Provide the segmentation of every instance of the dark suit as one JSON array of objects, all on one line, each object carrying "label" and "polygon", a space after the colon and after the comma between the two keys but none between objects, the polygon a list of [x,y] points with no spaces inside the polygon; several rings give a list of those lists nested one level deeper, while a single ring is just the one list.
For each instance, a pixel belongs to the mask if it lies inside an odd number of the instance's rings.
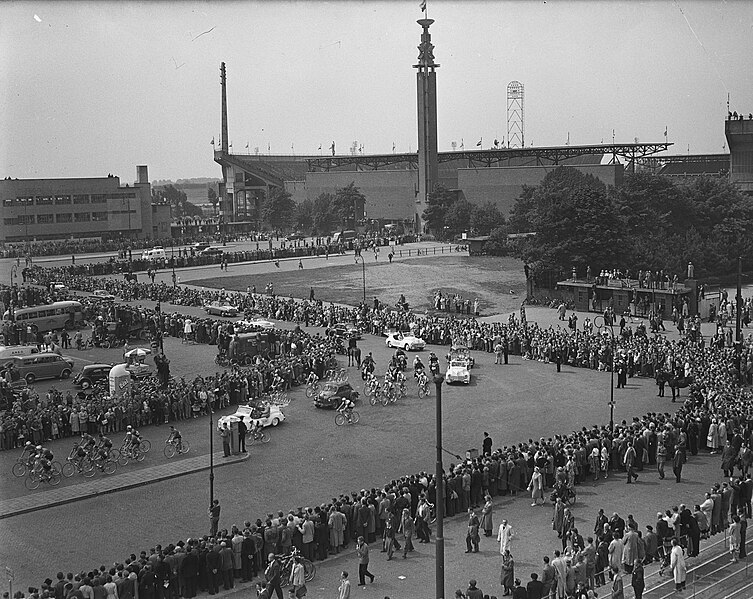
[{"label": "dark suit", "polygon": [[222,562],[220,554],[218,551],[211,550],[206,554],[207,574],[207,585],[209,594],[216,594],[219,590],[219,585],[222,575],[221,568]]},{"label": "dark suit", "polygon": [[199,570],[199,559],[197,550],[194,550],[186,555],[181,565],[179,574],[182,581],[183,595],[186,599],[191,599],[197,595],[197,585]]},{"label": "dark suit", "polygon": [[527,585],[527,599],[542,599],[544,591],[544,585],[541,581],[537,580],[531,580]]}]

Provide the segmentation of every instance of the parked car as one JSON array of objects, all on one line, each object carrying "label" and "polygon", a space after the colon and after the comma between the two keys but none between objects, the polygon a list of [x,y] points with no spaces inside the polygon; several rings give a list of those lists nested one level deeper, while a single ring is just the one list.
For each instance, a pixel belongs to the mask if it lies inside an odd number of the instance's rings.
[{"label": "parked car", "polygon": [[452,360],[449,365],[445,374],[445,380],[447,384],[459,382],[469,385],[471,376],[470,371],[465,361],[457,360]]},{"label": "parked car", "polygon": [[305,239],[306,236],[302,233],[296,232],[290,234],[286,237],[286,241],[294,241],[301,240]]},{"label": "parked car", "polygon": [[206,242],[196,242],[192,247],[192,249],[196,252],[201,252],[206,249],[210,247],[210,244]]},{"label": "parked car", "polygon": [[234,317],[238,315],[239,311],[236,307],[226,303],[218,301],[214,301],[209,304],[206,304],[203,309],[210,315],[213,315],[229,317]]},{"label": "parked car", "polygon": [[239,321],[235,324],[242,328],[271,329],[275,328],[275,323],[265,319],[261,318],[248,318]]},{"label": "parked car", "polygon": [[87,389],[91,387],[98,382],[103,380],[107,380],[112,366],[111,364],[97,363],[93,364],[89,364],[84,366],[80,372],[76,374],[72,381],[75,386]]},{"label": "parked car", "polygon": [[108,292],[105,290],[100,289],[93,291],[92,296],[97,298],[110,301],[116,299],[115,295]]},{"label": "parked car", "polygon": [[17,356],[11,358],[7,361],[11,362],[28,384],[33,384],[36,380],[54,378],[66,379],[71,375],[74,363],[71,359],[67,359],[55,353],[44,352],[27,356]]},{"label": "parked car", "polygon": [[244,405],[239,406],[234,414],[221,417],[218,421],[218,428],[222,428],[225,423],[229,425],[242,419],[248,428],[251,428],[252,422],[257,422],[263,427],[271,426],[275,427],[286,419],[279,406],[269,404],[268,402],[257,402],[256,404]]},{"label": "parked car", "polygon": [[326,334],[333,337],[345,339],[353,338],[358,340],[362,338],[361,331],[354,325],[347,323],[338,323],[327,329]]},{"label": "parked car", "polygon": [[221,248],[217,247],[207,247],[200,252],[200,255],[205,256],[220,256],[224,254],[224,252]]},{"label": "parked car", "polygon": [[424,340],[409,333],[394,332],[388,334],[386,341],[387,347],[394,348],[401,348],[406,351],[417,350],[423,350],[426,344]]},{"label": "parked car", "polygon": [[320,390],[314,399],[314,404],[316,408],[334,409],[339,406],[343,398],[347,398],[354,402],[358,400],[359,394],[349,383],[345,382],[339,383],[330,381],[321,384]]},{"label": "parked car", "polygon": [[65,293],[69,292],[69,290],[68,286],[61,282],[51,282],[50,285],[50,290],[54,292],[61,293]]}]

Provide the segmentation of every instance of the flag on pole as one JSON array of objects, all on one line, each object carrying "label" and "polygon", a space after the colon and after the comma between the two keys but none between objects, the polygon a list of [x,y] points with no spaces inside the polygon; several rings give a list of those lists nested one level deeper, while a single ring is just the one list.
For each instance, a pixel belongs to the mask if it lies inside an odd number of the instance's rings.
[{"label": "flag on pole", "polygon": [[247,149],[249,149],[249,143],[248,141],[245,147]]},{"label": "flag on pole", "polygon": [[665,140],[666,141],[668,135],[668,131],[667,126],[665,126],[665,130],[664,134]]},{"label": "flag on pole", "polygon": [[477,142],[476,146],[478,147],[482,146],[482,138]]},{"label": "flag on pole", "polygon": [[421,12],[423,12],[425,13],[427,9],[427,1],[425,0],[421,0],[420,5]]},{"label": "flag on pole", "polygon": [[268,152],[271,152],[271,145],[272,144],[268,143]]},{"label": "flag on pole", "polygon": [[215,144],[215,138],[213,137],[210,143],[210,144],[214,146]]},{"label": "flag on pole", "polygon": [[320,144],[319,143],[318,150],[321,150],[322,149],[322,145]]},{"label": "flag on pole", "polygon": [[396,146],[395,142],[393,142],[392,147],[392,152],[395,153]]},{"label": "flag on pole", "polygon": [[460,147],[461,150],[464,149],[464,142],[463,138],[461,138],[461,142]]}]

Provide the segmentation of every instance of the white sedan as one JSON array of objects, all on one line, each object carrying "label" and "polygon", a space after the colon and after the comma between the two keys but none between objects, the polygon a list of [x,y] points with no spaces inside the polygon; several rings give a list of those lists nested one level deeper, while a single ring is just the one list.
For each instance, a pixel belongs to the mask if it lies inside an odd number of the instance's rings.
[{"label": "white sedan", "polygon": [[233,317],[238,315],[238,309],[234,306],[217,301],[211,303],[204,306],[204,310],[210,315],[215,315],[229,317]]},{"label": "white sedan", "polygon": [[388,334],[386,341],[387,347],[394,348],[401,348],[406,351],[417,350],[423,350],[426,344],[424,340],[411,334],[403,334],[399,332],[395,332]]},{"label": "white sedan", "polygon": [[252,422],[257,422],[263,427],[274,426],[275,427],[286,419],[279,406],[268,404],[263,404],[264,407],[256,408],[250,405],[243,405],[239,406],[234,414],[221,417],[218,422],[218,428],[222,428],[225,423],[229,425],[242,419],[249,429],[251,426]]},{"label": "white sedan", "polygon": [[245,319],[237,322],[236,325],[242,327],[252,327],[264,329],[271,329],[275,328],[275,323],[265,319],[261,318],[253,318],[249,319]]},{"label": "white sedan", "polygon": [[108,300],[115,300],[115,295],[112,294],[103,289],[100,289],[93,291],[92,296],[99,299]]},{"label": "white sedan", "polygon": [[453,360],[450,363],[445,374],[445,381],[449,384],[459,382],[466,384],[470,383],[471,374],[465,361]]}]

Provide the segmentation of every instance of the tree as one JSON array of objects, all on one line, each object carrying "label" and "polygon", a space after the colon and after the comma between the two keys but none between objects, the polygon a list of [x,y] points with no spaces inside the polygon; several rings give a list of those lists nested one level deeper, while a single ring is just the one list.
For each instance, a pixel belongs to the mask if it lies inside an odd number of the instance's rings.
[{"label": "tree", "polygon": [[170,184],[161,188],[152,190],[152,195],[153,199],[167,201],[171,206],[172,217],[179,218],[186,216],[202,216],[202,209],[188,201],[186,194],[178,189],[174,185]]},{"label": "tree", "polygon": [[489,239],[485,244],[484,247],[488,255],[505,256],[511,252],[507,242],[507,230],[506,226],[501,226],[491,231]]},{"label": "tree", "polygon": [[506,221],[504,216],[499,210],[494,202],[489,201],[479,206],[474,206],[470,218],[470,227],[477,235],[488,235],[494,230],[505,225]]},{"label": "tree", "polygon": [[335,228],[338,224],[338,217],[333,213],[332,207],[334,196],[328,193],[322,193],[314,200],[312,217],[314,230],[318,235],[329,235]]},{"label": "tree", "polygon": [[217,194],[211,183],[208,187],[207,196],[208,201],[213,207],[213,211],[216,216],[217,214],[217,208],[219,201]]},{"label": "tree", "polygon": [[314,222],[313,218],[314,210],[314,205],[312,201],[308,199],[306,199],[297,206],[295,227],[301,231],[311,232]]},{"label": "tree", "polygon": [[295,220],[296,205],[290,193],[281,188],[276,187],[271,189],[269,194],[264,203],[262,212],[264,221],[274,230],[282,230],[289,229]]},{"label": "tree", "polygon": [[343,229],[348,228],[355,228],[357,221],[361,219],[363,215],[366,198],[355,185],[354,181],[345,187],[337,189],[332,202],[332,209],[337,217],[339,218]]},{"label": "tree", "polygon": [[449,190],[441,184],[437,184],[432,192],[428,194],[427,201],[427,207],[424,211],[422,216],[428,227],[436,236],[442,236],[444,232],[445,220],[445,216],[448,209],[457,199],[457,195]]},{"label": "tree", "polygon": [[444,222],[444,226],[446,231],[449,235],[454,236],[470,229],[471,225],[471,219],[474,205],[464,198],[461,198],[452,203],[445,211]]}]

